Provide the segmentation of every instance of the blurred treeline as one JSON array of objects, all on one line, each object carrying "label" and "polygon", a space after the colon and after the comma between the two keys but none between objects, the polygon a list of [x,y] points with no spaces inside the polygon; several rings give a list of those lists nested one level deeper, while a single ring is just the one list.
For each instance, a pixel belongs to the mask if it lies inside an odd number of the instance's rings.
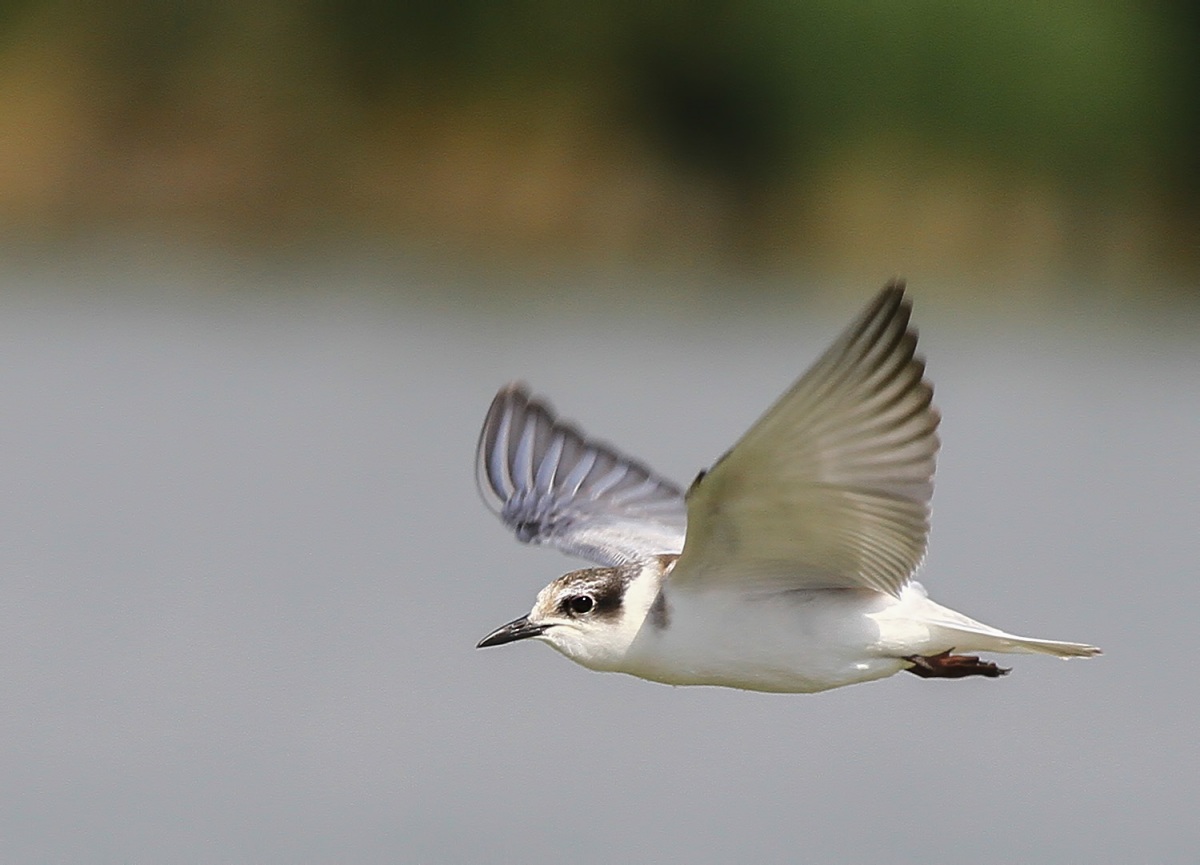
[{"label": "blurred treeline", "polygon": [[894,272],[985,273],[999,278],[1124,280],[1167,275],[1186,287],[1200,260],[1200,7],[1187,0],[846,2],[842,0],[654,0],[565,3],[548,0],[299,0],[7,0],[0,8],[0,225],[9,238],[68,239],[98,231],[131,231],[231,243],[395,242],[484,257],[548,257],[595,263],[668,262],[804,267],[875,276]]}]

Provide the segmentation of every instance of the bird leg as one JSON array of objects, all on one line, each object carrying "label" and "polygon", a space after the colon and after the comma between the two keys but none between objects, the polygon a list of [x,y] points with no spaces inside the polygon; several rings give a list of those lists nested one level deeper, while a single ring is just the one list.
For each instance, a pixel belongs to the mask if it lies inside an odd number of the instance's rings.
[{"label": "bird leg", "polygon": [[951,655],[952,649],[937,654],[928,656],[915,655],[905,656],[904,660],[908,661],[914,665],[906,670],[922,678],[960,678],[975,675],[994,678],[1006,675],[1011,670],[997,666],[994,662],[982,660],[976,656],[964,655]]}]

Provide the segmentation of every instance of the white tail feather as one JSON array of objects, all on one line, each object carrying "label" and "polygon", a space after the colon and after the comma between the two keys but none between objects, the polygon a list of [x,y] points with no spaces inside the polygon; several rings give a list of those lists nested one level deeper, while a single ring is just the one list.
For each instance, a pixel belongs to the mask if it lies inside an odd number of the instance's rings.
[{"label": "white tail feather", "polygon": [[[1065,659],[1094,656],[1102,653],[1098,647],[1085,644],[1024,637],[1011,634],[974,622],[929,621],[928,624],[947,631],[956,651],[987,651],[1003,653],[1031,653],[1051,655]],[[962,636],[962,640],[957,639],[958,635]]]}]

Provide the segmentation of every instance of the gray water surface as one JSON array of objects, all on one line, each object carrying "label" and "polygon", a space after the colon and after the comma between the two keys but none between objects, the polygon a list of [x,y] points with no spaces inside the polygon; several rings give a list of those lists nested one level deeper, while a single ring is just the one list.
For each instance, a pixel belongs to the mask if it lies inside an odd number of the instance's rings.
[{"label": "gray water surface", "polygon": [[714,689],[677,689],[579,669],[540,644],[476,652],[479,637],[527,609],[537,589],[578,562],[517,544],[477,500],[471,463],[479,422],[497,386],[523,377],[580,425],[683,482],[721,453],[824,347],[867,297],[812,307],[798,300],[751,312],[671,315],[669,305],[563,306],[532,298],[475,311],[404,302],[367,291],[291,292],[120,284],[65,288],[27,276],[9,278],[0,306],[0,854],[3,862],[500,862],[763,861],[935,863],[1195,861],[1200,793],[1199,690],[1193,670],[1200,604],[1200,342],[1178,326],[1161,338],[1152,322],[1123,328],[1111,317],[989,318],[916,299],[923,346],[945,418],[931,552],[921,578],[939,600],[995,625],[1035,636],[1095,642],[1107,655],[1084,663],[1015,655],[1008,679],[931,682],[907,676],[814,696],[773,696]]}]

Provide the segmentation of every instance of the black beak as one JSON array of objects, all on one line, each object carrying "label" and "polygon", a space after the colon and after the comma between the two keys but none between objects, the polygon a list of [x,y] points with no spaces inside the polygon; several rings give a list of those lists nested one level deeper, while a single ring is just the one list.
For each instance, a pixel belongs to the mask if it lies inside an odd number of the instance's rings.
[{"label": "black beak", "polygon": [[477,648],[482,648],[500,645],[541,635],[547,629],[548,625],[534,624],[529,622],[528,616],[523,616],[500,627],[485,637],[477,644]]}]

